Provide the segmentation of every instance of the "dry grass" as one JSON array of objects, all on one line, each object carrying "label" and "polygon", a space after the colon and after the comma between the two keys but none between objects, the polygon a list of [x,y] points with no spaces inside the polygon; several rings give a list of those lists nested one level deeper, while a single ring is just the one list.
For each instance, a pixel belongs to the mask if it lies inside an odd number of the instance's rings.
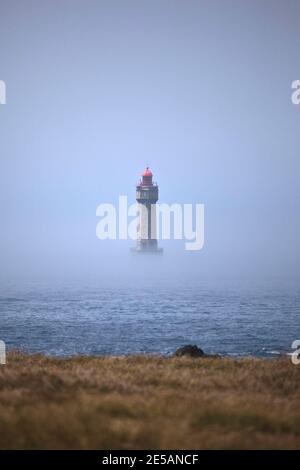
[{"label": "dry grass", "polygon": [[77,357],[70,359],[58,359],[41,356],[10,353],[7,366],[0,366],[0,449],[7,449],[157,449],[161,448],[202,449],[229,448],[233,449],[256,448],[300,448],[300,366],[295,366],[286,358],[276,360],[209,358],[202,359],[147,357]]}]

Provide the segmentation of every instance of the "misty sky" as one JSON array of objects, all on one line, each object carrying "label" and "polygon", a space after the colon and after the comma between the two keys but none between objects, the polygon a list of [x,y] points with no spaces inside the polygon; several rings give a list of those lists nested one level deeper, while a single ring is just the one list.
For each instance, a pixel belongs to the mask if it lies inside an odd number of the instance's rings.
[{"label": "misty sky", "polygon": [[300,78],[300,2],[296,0],[256,0],[252,1],[176,0],[0,0],[0,79],[5,80],[7,88],[7,104],[0,107],[0,279],[92,276],[123,272],[136,266],[129,253],[130,241],[99,241],[96,237],[96,208],[102,202],[115,202],[120,194],[126,194],[134,203],[135,185],[145,165],[149,163],[160,186],[160,202],[205,203],[205,247],[199,253],[185,253],[183,242],[160,242],[165,251],[161,271],[198,277],[215,276],[251,276],[298,277],[300,261],[300,166],[299,161],[300,107],[291,103],[291,82]]}]

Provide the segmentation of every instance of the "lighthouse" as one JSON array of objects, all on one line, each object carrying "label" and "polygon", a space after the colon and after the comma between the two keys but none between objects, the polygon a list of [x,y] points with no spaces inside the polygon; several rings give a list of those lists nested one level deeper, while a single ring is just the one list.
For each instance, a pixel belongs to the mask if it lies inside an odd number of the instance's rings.
[{"label": "lighthouse", "polygon": [[149,167],[146,167],[139,182],[136,187],[136,200],[138,204],[139,216],[137,227],[137,241],[136,248],[132,251],[140,253],[162,253],[162,249],[158,247],[157,241],[156,220],[156,203],[158,199],[158,185],[153,182],[153,174]]}]

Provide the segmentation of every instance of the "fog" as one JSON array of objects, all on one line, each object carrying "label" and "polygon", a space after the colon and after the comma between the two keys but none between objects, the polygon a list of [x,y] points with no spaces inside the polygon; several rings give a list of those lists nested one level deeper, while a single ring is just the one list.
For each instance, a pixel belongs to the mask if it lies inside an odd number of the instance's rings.
[{"label": "fog", "polygon": [[[140,0],[78,1],[0,0],[0,79],[6,82],[6,104],[0,106],[0,277],[1,281],[64,279],[108,279],[120,281],[159,278],[164,279],[299,278],[300,254],[300,225],[299,216],[300,184],[299,143],[300,107],[291,103],[291,83],[300,77],[300,5],[298,1],[223,1]],[[159,240],[159,246],[164,248],[163,256],[135,256],[131,254],[132,240],[99,240],[96,235],[98,205],[105,202],[116,204],[120,195],[127,195],[130,204],[135,201],[135,185],[147,163],[159,185],[159,202],[205,204],[205,241],[202,251],[185,251],[184,241]]]}]

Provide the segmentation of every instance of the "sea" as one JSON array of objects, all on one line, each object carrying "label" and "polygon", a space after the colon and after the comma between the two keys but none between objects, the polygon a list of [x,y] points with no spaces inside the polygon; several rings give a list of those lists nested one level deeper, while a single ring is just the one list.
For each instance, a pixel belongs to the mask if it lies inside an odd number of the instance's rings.
[{"label": "sea", "polygon": [[292,353],[292,342],[300,339],[300,291],[297,283],[267,283],[240,281],[225,282],[221,281],[207,282],[194,280],[186,282],[152,280],[141,283],[126,282],[44,282],[2,283],[0,287],[0,339],[6,343],[7,350],[18,350],[57,356],[153,354],[170,355],[179,347],[189,344],[195,344],[203,349],[205,353],[241,357],[245,356],[274,357]]}]

